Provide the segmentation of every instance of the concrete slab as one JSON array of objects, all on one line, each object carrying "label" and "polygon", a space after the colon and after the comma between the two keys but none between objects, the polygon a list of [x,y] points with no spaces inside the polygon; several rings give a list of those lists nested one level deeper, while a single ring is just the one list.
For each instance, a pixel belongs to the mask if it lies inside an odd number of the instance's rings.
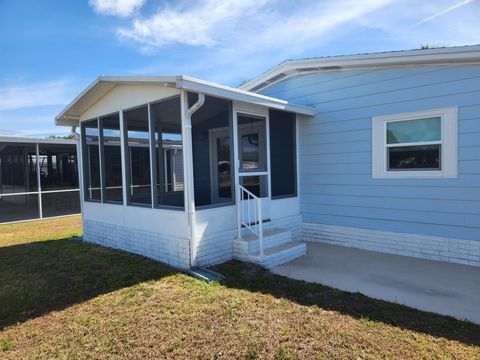
[{"label": "concrete slab", "polygon": [[395,302],[419,309],[480,323],[480,267],[476,267],[375,252],[332,245],[307,243],[307,255],[286,264],[271,269],[272,272],[292,278],[318,283],[346,291],[359,292],[370,297]]}]

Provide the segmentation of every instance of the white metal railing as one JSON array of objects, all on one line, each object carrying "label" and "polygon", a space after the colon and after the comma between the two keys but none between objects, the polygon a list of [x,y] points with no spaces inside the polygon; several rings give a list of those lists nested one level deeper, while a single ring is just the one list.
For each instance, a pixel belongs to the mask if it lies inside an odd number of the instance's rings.
[{"label": "white metal railing", "polygon": [[264,255],[263,240],[263,228],[262,205],[261,199],[244,187],[238,184],[239,193],[238,200],[239,200],[237,205],[239,214],[238,234],[241,238],[241,228],[244,227],[257,236],[259,241],[259,249],[260,259],[263,259]]}]

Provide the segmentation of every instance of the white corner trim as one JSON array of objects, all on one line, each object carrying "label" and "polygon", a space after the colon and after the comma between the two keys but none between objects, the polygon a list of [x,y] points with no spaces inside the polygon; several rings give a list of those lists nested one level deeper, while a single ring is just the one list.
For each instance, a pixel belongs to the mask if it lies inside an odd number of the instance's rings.
[{"label": "white corner trim", "polygon": [[[448,178],[458,178],[458,107],[448,107],[405,113],[377,116],[372,117],[372,178],[377,179],[425,179]],[[441,129],[442,133],[441,158],[442,169],[430,171],[421,170],[403,171],[387,171],[386,135],[385,126],[387,122],[398,121],[411,120],[428,117],[435,117],[440,116],[442,122]]]}]

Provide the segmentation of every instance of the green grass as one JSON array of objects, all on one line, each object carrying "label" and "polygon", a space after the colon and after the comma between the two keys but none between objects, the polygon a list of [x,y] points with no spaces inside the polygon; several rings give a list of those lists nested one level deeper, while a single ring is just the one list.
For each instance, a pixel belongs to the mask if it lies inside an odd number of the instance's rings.
[{"label": "green grass", "polygon": [[0,226],[0,358],[13,359],[46,358],[82,359],[91,358],[167,358],[212,359],[235,358],[248,359],[399,358],[480,359],[480,326],[382,301],[317,285],[280,277],[253,265],[232,261],[214,268],[227,276],[222,284],[202,282],[154,261],[138,256],[77,241],[61,238],[80,233],[79,218],[69,218],[4,226]]}]

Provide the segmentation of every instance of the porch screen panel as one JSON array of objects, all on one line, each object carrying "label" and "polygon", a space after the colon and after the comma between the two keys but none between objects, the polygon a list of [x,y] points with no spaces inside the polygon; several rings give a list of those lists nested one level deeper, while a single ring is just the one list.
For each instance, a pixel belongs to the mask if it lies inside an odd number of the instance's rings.
[{"label": "porch screen panel", "polygon": [[240,165],[240,171],[244,172],[253,171],[267,171],[266,156],[266,122],[265,118],[251,115],[239,114],[238,117],[238,137]]},{"label": "porch screen panel", "polygon": [[98,123],[97,119],[82,122],[82,133],[84,178],[85,190],[85,201],[101,201],[100,171],[99,142],[99,136]]},{"label": "porch screen panel", "polygon": [[151,205],[152,201],[151,196],[150,155],[149,144],[148,106],[148,104],[134,109],[128,110],[124,112],[124,119],[127,131],[128,156],[128,166],[127,170],[129,174],[127,177],[129,183],[127,184],[128,200],[128,204],[147,205]]},{"label": "porch screen panel", "polygon": [[0,194],[17,193],[21,193],[37,191],[36,153],[35,145],[26,145],[7,143],[0,143]]},{"label": "porch screen panel", "polygon": [[39,210],[38,194],[28,194],[14,195],[10,194],[5,196],[1,196],[0,201],[0,223],[6,222],[27,220],[36,219],[40,217]]},{"label": "porch screen panel", "polygon": [[101,118],[103,134],[104,168],[105,180],[105,192],[104,197],[106,202],[118,203],[123,204],[122,177],[121,151],[120,134],[120,123],[119,114],[115,113]]},{"label": "porch screen panel", "polygon": [[75,189],[78,189],[77,157],[75,145],[51,144],[40,144],[39,149],[40,175],[42,191]]},{"label": "porch screen panel", "polygon": [[291,113],[273,110],[270,110],[269,114],[270,124],[270,152],[271,174],[271,186],[272,198],[276,197],[295,196],[297,192],[296,185],[296,146],[295,115]]},{"label": "porch screen panel", "polygon": [[80,203],[80,192],[78,190],[74,190],[70,191],[41,193],[42,199],[42,214],[43,218],[50,217],[69,215],[78,214],[81,212]]},{"label": "porch screen panel", "polygon": [[[192,115],[192,130],[193,164],[195,199],[196,207],[223,204],[232,204],[234,201],[233,178],[232,173],[233,153],[231,119],[231,102],[216,97],[206,96],[205,102],[203,106]],[[189,106],[197,99],[189,98]]]},{"label": "porch screen panel", "polygon": [[180,107],[180,97],[176,96],[150,104],[150,109],[154,131],[155,147],[155,156],[157,176],[157,197],[155,206],[164,206],[184,208],[184,182],[183,159],[183,144]]}]

